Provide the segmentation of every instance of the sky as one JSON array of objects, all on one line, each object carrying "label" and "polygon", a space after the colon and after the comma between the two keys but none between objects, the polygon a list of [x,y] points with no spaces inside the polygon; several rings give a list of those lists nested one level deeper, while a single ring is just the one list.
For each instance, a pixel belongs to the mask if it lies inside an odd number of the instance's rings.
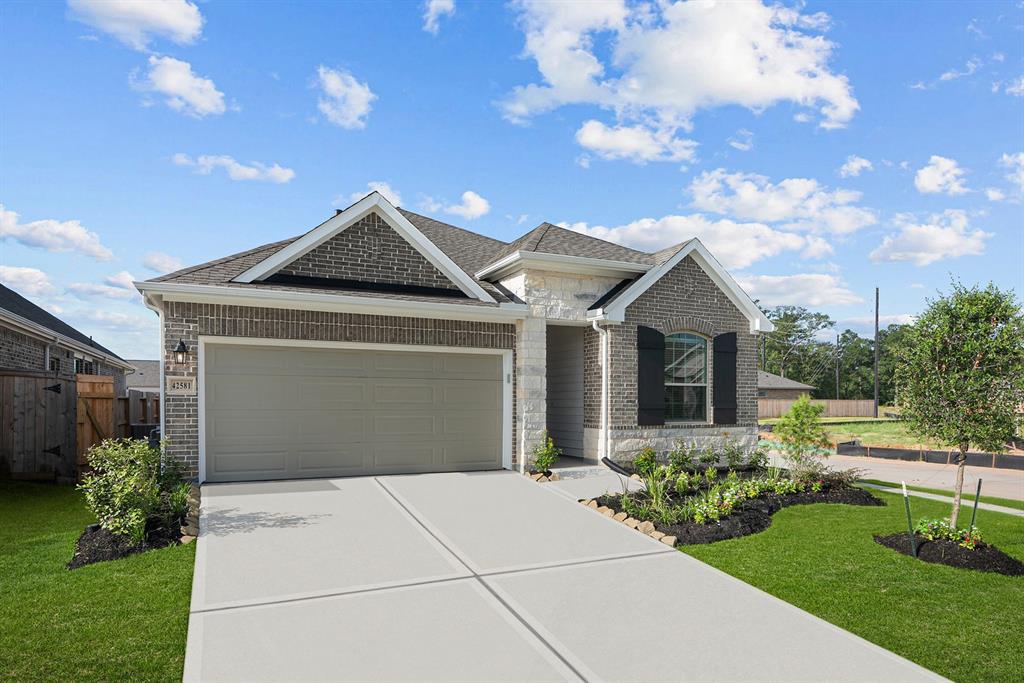
[{"label": "sky", "polygon": [[907,322],[954,279],[1024,292],[1024,2],[920,3],[511,2],[281,3],[68,0],[0,3],[0,280],[126,358],[156,358],[158,323],[130,283],[302,233],[374,188],[403,207],[509,242],[545,220],[649,252],[698,236],[744,288],[764,305],[801,305],[830,314],[841,328],[870,332],[875,288],[881,287],[881,323]]}]

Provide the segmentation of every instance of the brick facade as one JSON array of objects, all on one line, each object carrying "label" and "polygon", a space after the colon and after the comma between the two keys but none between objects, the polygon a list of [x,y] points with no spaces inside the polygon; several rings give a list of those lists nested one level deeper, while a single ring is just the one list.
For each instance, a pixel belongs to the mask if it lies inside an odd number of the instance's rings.
[{"label": "brick facade", "polygon": [[[471,348],[514,349],[516,341],[515,325],[507,323],[474,322],[347,313],[175,302],[165,302],[164,307],[164,361],[166,374],[198,377],[198,340],[200,336],[215,336],[391,344],[449,346]],[[199,463],[198,426],[198,396],[168,396],[164,405],[164,427],[168,453],[183,461],[190,476],[197,476]],[[173,362],[173,351],[179,340],[184,340],[191,352],[184,368]],[[199,392],[203,389],[199,379]]]},{"label": "brick facade", "polygon": [[281,269],[280,274],[290,275],[356,280],[367,282],[423,286],[457,290],[457,286],[421,254],[376,213],[371,213],[343,231]]},{"label": "brick facade", "polygon": [[[662,451],[669,450],[678,439],[703,442],[725,433],[747,445],[751,445],[757,422],[757,334],[751,334],[749,321],[691,257],[686,257],[627,308],[623,325],[607,325],[610,337],[610,430],[610,449],[614,456],[626,457],[647,442]],[[671,425],[641,428],[637,426],[637,361],[636,338],[638,325],[653,327],[663,333],[694,332],[708,339],[708,376],[710,393],[713,374],[713,358],[710,341],[714,336],[727,332],[737,332],[737,421],[735,425]],[[584,397],[584,417],[587,430],[594,430],[587,439],[596,449],[596,434],[600,426],[600,341],[596,331],[588,330],[584,339],[586,377]]]},{"label": "brick facade", "polygon": [[[50,345],[49,361],[56,362],[56,367],[52,369],[47,363],[46,342],[6,327],[0,327],[0,368],[52,372],[57,376],[70,377],[75,374],[74,352],[56,345]],[[99,361],[94,361],[92,374],[100,376],[113,376],[115,395],[120,396],[125,395],[126,385],[125,373],[122,369],[107,365]]]}]

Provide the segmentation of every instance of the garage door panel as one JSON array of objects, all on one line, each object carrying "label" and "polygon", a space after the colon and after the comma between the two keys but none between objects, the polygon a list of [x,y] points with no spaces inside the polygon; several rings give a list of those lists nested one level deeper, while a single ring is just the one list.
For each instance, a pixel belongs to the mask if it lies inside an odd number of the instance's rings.
[{"label": "garage door panel", "polygon": [[224,481],[500,468],[502,460],[503,408],[502,359],[496,355],[356,349],[324,349],[210,344],[204,356],[204,439],[207,480]]}]

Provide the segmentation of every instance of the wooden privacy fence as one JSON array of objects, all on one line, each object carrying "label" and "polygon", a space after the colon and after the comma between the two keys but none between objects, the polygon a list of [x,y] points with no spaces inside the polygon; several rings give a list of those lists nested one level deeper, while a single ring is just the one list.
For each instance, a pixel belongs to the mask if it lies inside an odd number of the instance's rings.
[{"label": "wooden privacy fence", "polygon": [[159,422],[160,406],[157,395],[133,391],[126,397],[115,397],[113,377],[79,374],[73,378],[57,378],[51,373],[16,370],[0,370],[0,476],[22,479],[54,480],[66,482],[77,481],[85,467],[85,455],[94,444],[111,437],[144,437]]},{"label": "wooden privacy fence", "polygon": [[28,479],[73,481],[76,476],[75,460],[76,448],[75,416],[76,412],[76,383],[73,379],[55,377],[51,374],[42,372],[0,370],[0,475]]},{"label": "wooden privacy fence", "polygon": [[[874,400],[831,400],[812,400],[813,404],[825,406],[823,417],[874,417]],[[776,418],[785,414],[797,399],[778,399],[758,398],[758,418]]]}]

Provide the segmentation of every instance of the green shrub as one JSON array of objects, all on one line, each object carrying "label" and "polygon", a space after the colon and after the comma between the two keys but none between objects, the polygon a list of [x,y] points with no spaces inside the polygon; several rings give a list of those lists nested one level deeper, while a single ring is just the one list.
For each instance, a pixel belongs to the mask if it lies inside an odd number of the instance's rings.
[{"label": "green shrub", "polygon": [[636,471],[639,475],[644,476],[649,475],[655,471],[659,466],[657,455],[654,449],[650,447],[646,447],[640,451],[634,460],[633,464]]},{"label": "green shrub", "polygon": [[534,472],[548,472],[554,466],[558,459],[562,454],[562,450],[556,447],[548,432],[545,430],[543,434],[542,442],[534,447],[532,451],[532,467]]},{"label": "green shrub", "polygon": [[679,472],[676,478],[675,485],[675,490],[677,494],[684,495],[695,491],[700,487],[701,481],[700,475],[687,472]]},{"label": "green shrub", "polygon": [[146,440],[107,439],[91,448],[87,454],[87,461],[93,471],[86,475],[79,488],[84,494],[87,505],[102,526],[114,533],[127,536],[136,544],[145,541],[147,526],[160,525],[169,527],[183,517],[187,508],[188,486],[182,483],[180,463],[174,458],[163,459],[161,450],[150,447]]},{"label": "green shrub", "polygon": [[703,449],[700,453],[698,457],[699,464],[703,466],[716,465],[719,459],[719,454],[712,449]]},{"label": "green shrub", "polygon": [[668,457],[669,463],[675,471],[680,472],[693,470],[695,466],[698,450],[694,447],[681,440],[676,443],[675,448],[669,452]]},{"label": "green shrub", "polygon": [[790,469],[794,477],[805,481],[818,477],[823,469],[822,459],[828,456],[830,452],[826,447],[830,445],[827,432],[819,419],[825,407],[811,403],[808,395],[802,395],[780,419],[772,431],[780,440],[771,444],[779,449],[790,464]]},{"label": "green shrub", "polygon": [[745,464],[746,456],[744,449],[738,442],[731,438],[727,437],[724,441],[722,452],[727,466],[731,469],[735,469]]},{"label": "green shrub", "polygon": [[948,540],[956,543],[961,547],[973,550],[983,541],[980,532],[977,528],[963,529],[953,527],[947,519],[926,519],[920,519],[914,528],[914,531],[928,540]]}]

